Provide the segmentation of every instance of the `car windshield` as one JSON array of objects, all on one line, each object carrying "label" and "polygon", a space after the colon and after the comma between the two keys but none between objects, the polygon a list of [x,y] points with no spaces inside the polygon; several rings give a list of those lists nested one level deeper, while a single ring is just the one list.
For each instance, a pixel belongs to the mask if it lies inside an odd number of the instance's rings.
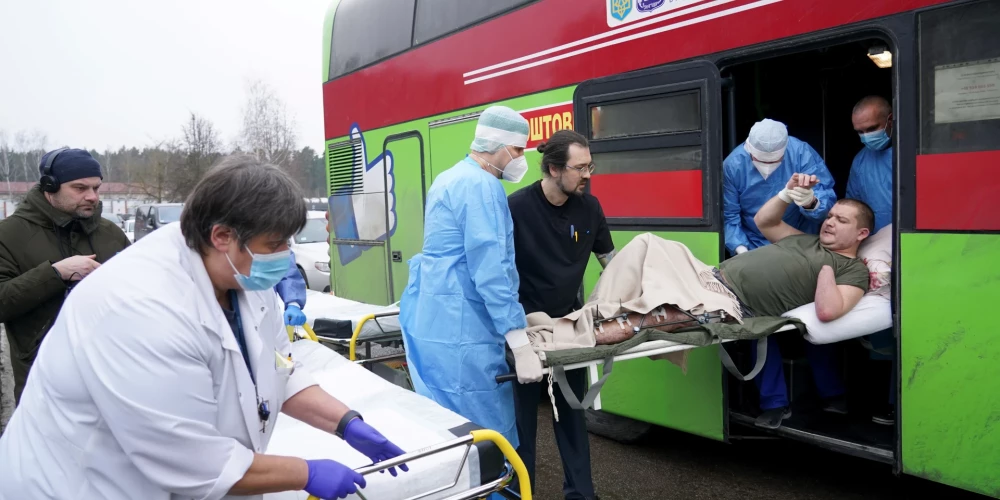
[{"label": "car windshield", "polygon": [[183,207],[181,206],[159,206],[157,210],[160,223],[170,223],[179,221]]},{"label": "car windshield", "polygon": [[328,239],[328,234],[326,230],[326,221],[323,219],[307,219],[305,226],[300,232],[296,234],[294,238],[295,242],[301,244],[326,242]]}]

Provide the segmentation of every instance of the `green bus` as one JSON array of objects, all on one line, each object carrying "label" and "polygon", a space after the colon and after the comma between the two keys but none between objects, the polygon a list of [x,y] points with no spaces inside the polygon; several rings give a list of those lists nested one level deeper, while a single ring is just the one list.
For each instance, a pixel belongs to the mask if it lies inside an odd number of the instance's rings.
[{"label": "green bus", "polygon": [[[927,0],[497,0],[340,0],[330,5],[324,24],[323,92],[331,237],[331,287],[337,296],[374,304],[397,302],[407,281],[407,259],[422,250],[424,195],[436,176],[467,154],[479,111],[498,103],[522,112],[531,125],[530,149],[559,129],[572,128],[588,136],[597,168],[589,187],[604,207],[618,249],[644,231],[685,243],[701,261],[714,264],[727,257],[722,234],[722,161],[746,136],[752,124],[766,116],[779,120],[822,155],[843,198],[852,158],[862,146],[850,123],[852,105],[865,95],[883,95],[893,104],[893,323],[896,418],[892,426],[876,426],[864,414],[842,423],[806,418],[789,420],[772,434],[892,465],[896,471],[1000,498],[1000,348],[989,311],[1000,301],[1000,211],[988,204],[1000,197],[1000,2]],[[686,373],[669,363],[640,359],[620,363],[602,392],[600,410],[588,414],[593,431],[625,440],[639,438],[652,426],[663,426],[725,442],[752,429],[755,389],[724,372],[715,347],[692,350]],[[840,343],[853,409],[888,395],[890,374],[873,374],[868,352],[856,341]],[[811,392],[799,356],[787,352],[792,399],[807,403]],[[614,108],[623,119],[598,126],[599,111]],[[588,294],[600,271],[593,260],[583,287]],[[506,187],[511,192],[539,178],[535,167],[520,185]],[[746,359],[749,349],[737,344],[730,352]],[[537,165],[538,152],[528,151],[528,164]]]}]

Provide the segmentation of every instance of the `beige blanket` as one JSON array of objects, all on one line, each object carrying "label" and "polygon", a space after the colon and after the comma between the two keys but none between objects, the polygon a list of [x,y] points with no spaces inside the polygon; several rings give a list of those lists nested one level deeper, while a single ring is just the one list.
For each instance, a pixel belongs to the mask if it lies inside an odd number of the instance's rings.
[{"label": "beige blanket", "polygon": [[[670,304],[695,314],[721,310],[743,322],[737,297],[713,276],[713,268],[696,259],[686,246],[677,242],[663,239],[649,233],[645,233],[636,237],[619,252],[609,264],[584,307],[561,318],[554,319],[543,313],[534,313],[527,316],[529,340],[544,361],[544,351],[596,346],[594,320],[632,312],[646,314],[663,305]],[[683,367],[683,359],[670,359]]]}]

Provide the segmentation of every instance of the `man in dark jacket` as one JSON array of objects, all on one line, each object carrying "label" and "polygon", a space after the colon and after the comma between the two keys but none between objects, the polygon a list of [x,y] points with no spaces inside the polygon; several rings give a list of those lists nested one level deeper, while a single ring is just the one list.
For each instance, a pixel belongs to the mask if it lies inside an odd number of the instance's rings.
[{"label": "man in dark jacket", "polygon": [[11,349],[11,361],[15,383],[15,398],[19,400],[27,378],[28,372],[44,336],[54,321],[66,296],[74,285],[130,244],[121,228],[101,217],[102,206],[98,197],[102,177],[100,164],[86,151],[78,149],[60,149],[48,153],[41,158],[41,181],[31,190],[12,216],[0,222],[0,321],[4,322]]}]

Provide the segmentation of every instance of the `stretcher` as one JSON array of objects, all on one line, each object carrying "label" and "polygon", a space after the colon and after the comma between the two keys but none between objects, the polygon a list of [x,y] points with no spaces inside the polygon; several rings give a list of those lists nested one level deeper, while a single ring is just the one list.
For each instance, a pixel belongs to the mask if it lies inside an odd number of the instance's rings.
[{"label": "stretcher", "polygon": [[[363,364],[368,364],[402,358],[402,337],[400,325],[398,304],[387,306],[372,305],[309,290],[307,291],[306,306],[303,311],[307,318],[307,324],[314,331],[319,342],[333,346],[339,351],[345,352],[351,361],[359,361],[359,347],[364,347],[365,352]],[[373,357],[373,346],[383,346],[384,356]]]},{"label": "stretcher", "polygon": [[[313,459],[332,459],[353,468],[366,477],[367,487],[348,499],[413,500],[428,499],[469,500],[481,498],[495,492],[507,498],[531,499],[526,469],[515,451],[503,437],[494,431],[481,429],[468,420],[422,396],[394,385],[319,343],[306,340],[292,342],[292,358],[297,364],[296,369],[308,369],[322,388],[364,416],[366,421],[408,453],[396,459],[376,464],[338,438],[285,415],[277,419],[267,453]],[[263,496],[265,500],[303,500],[310,497],[304,492],[283,492]],[[378,472],[402,463],[409,467],[408,473],[397,469],[398,477]],[[520,490],[518,494],[508,488],[516,476]]]},{"label": "stretcher", "polygon": [[[557,384],[569,407],[579,410],[591,408],[601,410],[600,391],[611,374],[614,362],[642,358],[654,358],[709,345],[718,345],[720,359],[724,367],[737,378],[744,381],[753,379],[763,368],[767,352],[766,335],[793,330],[802,331],[801,322],[793,318],[746,318],[744,324],[769,324],[766,334],[757,338],[758,346],[754,367],[746,374],[741,373],[723,345],[738,339],[708,335],[700,342],[669,340],[672,336],[681,336],[691,332],[679,330],[671,333],[652,331],[654,327],[668,325],[664,323],[653,325],[635,326],[636,337],[609,354],[607,348],[573,349],[574,362],[561,363],[549,366],[547,353],[542,353],[543,376],[548,375],[550,399],[554,397],[553,386]],[[582,400],[576,397],[566,379],[565,371],[587,369],[589,373],[590,387]],[[690,318],[702,325],[718,325],[726,319],[721,315],[707,314]],[[495,377],[498,383],[517,380],[516,372]],[[597,369],[603,364],[603,374]],[[611,318],[611,322],[619,318]]]}]

